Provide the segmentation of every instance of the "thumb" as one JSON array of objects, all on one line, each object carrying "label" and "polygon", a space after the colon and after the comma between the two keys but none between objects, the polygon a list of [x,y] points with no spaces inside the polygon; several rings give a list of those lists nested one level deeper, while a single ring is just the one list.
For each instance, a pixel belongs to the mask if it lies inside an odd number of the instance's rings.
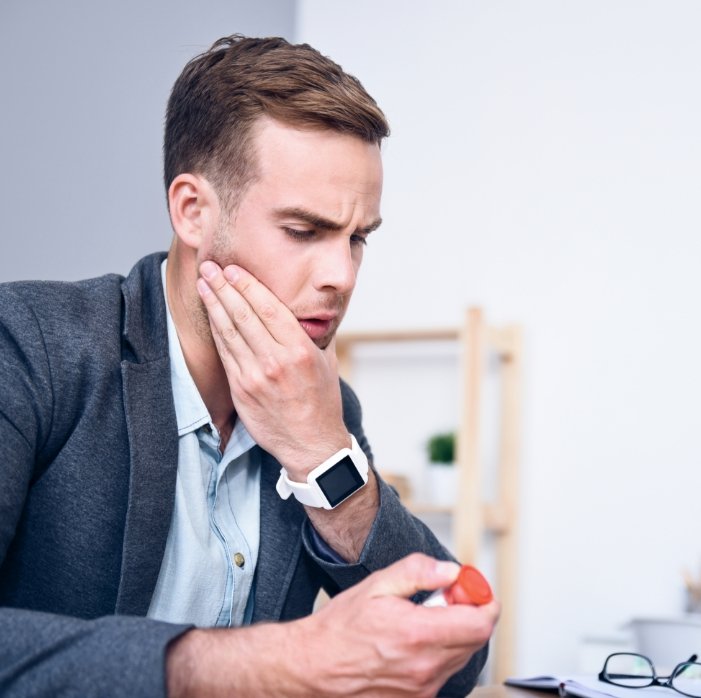
[{"label": "thumb", "polygon": [[450,584],[456,580],[461,567],[456,562],[438,560],[420,553],[414,553],[403,558],[384,569],[377,572],[371,576],[373,580],[371,593],[375,596],[384,596],[391,595],[405,597],[409,597],[420,591],[430,591]]}]

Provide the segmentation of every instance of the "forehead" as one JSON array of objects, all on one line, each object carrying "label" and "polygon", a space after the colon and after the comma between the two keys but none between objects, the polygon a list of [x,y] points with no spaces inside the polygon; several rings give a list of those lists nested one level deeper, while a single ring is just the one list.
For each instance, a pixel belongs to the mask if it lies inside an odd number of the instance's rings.
[{"label": "forehead", "polygon": [[383,173],[379,144],[365,142],[358,137],[329,130],[303,129],[265,118],[257,123],[253,133],[253,142],[256,176],[251,192],[266,198],[267,202],[276,208],[303,207],[340,221],[349,217],[372,218],[379,217]]}]

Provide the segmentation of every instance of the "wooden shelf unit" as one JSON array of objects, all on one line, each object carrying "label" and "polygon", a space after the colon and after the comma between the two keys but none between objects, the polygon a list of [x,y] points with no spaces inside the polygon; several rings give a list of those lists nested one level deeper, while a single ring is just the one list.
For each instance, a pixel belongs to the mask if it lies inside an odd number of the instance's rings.
[{"label": "wooden shelf unit", "polygon": [[[502,605],[502,613],[492,645],[490,664],[490,682],[500,682],[515,671],[517,556],[518,470],[520,438],[522,352],[522,332],[519,326],[490,327],[485,321],[481,308],[468,308],[460,328],[398,331],[351,332],[338,335],[336,347],[340,374],[350,381],[353,365],[353,348],[359,344],[419,342],[452,340],[459,343],[462,386],[461,405],[457,435],[458,498],[455,507],[415,506],[415,513],[446,513],[452,516],[453,552],[462,563],[475,563],[489,533],[495,544],[495,592]],[[482,445],[484,426],[482,402],[487,362],[497,358],[500,395],[496,473],[497,491],[494,501],[482,501],[483,475],[486,467],[482,460]]]}]

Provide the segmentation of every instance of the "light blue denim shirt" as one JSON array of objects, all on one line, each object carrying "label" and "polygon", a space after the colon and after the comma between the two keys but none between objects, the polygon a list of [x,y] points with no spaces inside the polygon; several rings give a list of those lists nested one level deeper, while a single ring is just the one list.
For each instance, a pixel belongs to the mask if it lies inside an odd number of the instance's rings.
[{"label": "light blue denim shirt", "polygon": [[[160,573],[148,613],[149,617],[170,622],[191,623],[201,627],[241,625],[250,622],[253,610],[252,585],[258,553],[260,526],[260,466],[259,451],[252,448],[255,443],[239,419],[224,452],[220,453],[220,436],[187,368],[166,298],[171,379],[179,437],[179,451],[174,508]],[[166,260],[161,268],[164,289]]]}]

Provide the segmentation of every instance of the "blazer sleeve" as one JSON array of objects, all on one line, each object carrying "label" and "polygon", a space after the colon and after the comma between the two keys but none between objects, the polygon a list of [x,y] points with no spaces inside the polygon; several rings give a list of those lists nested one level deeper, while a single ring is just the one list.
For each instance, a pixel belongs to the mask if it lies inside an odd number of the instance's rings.
[{"label": "blazer sleeve", "polygon": [[[90,620],[3,606],[0,601],[0,693],[3,697],[100,695],[119,696],[165,696],[164,675],[165,652],[169,642],[187,630],[188,626],[160,623],[150,619],[113,616]],[[7,570],[3,566],[22,518],[30,485],[41,465],[41,452],[51,433],[53,400],[51,374],[40,325],[31,308],[9,284],[0,287],[0,583]]]},{"label": "blazer sleeve", "polygon": [[29,696],[110,696],[114,698],[141,696],[165,697],[165,653],[168,643],[187,630],[189,626],[181,626],[138,617],[110,616],[92,620],[84,620],[39,612],[2,607],[0,612],[0,694],[6,698],[25,698]]},{"label": "blazer sleeve", "polygon": [[[380,501],[378,512],[358,561],[352,564],[341,564],[331,561],[328,556],[320,556],[310,522],[306,520],[303,530],[303,543],[307,553],[335,584],[341,590],[352,586],[373,572],[383,568],[413,552],[421,552],[439,559],[454,560],[453,556],[442,546],[427,526],[411,514],[401,503],[394,490],[384,482],[375,470],[379,489]],[[487,658],[488,648],[485,647],[474,655],[465,667],[451,678],[440,692],[440,696],[466,696],[474,687]],[[372,452],[362,426],[362,416],[361,407],[356,395],[348,385],[341,382],[345,424],[366,454],[372,468]],[[413,600],[419,603],[427,593],[416,595]]]}]

